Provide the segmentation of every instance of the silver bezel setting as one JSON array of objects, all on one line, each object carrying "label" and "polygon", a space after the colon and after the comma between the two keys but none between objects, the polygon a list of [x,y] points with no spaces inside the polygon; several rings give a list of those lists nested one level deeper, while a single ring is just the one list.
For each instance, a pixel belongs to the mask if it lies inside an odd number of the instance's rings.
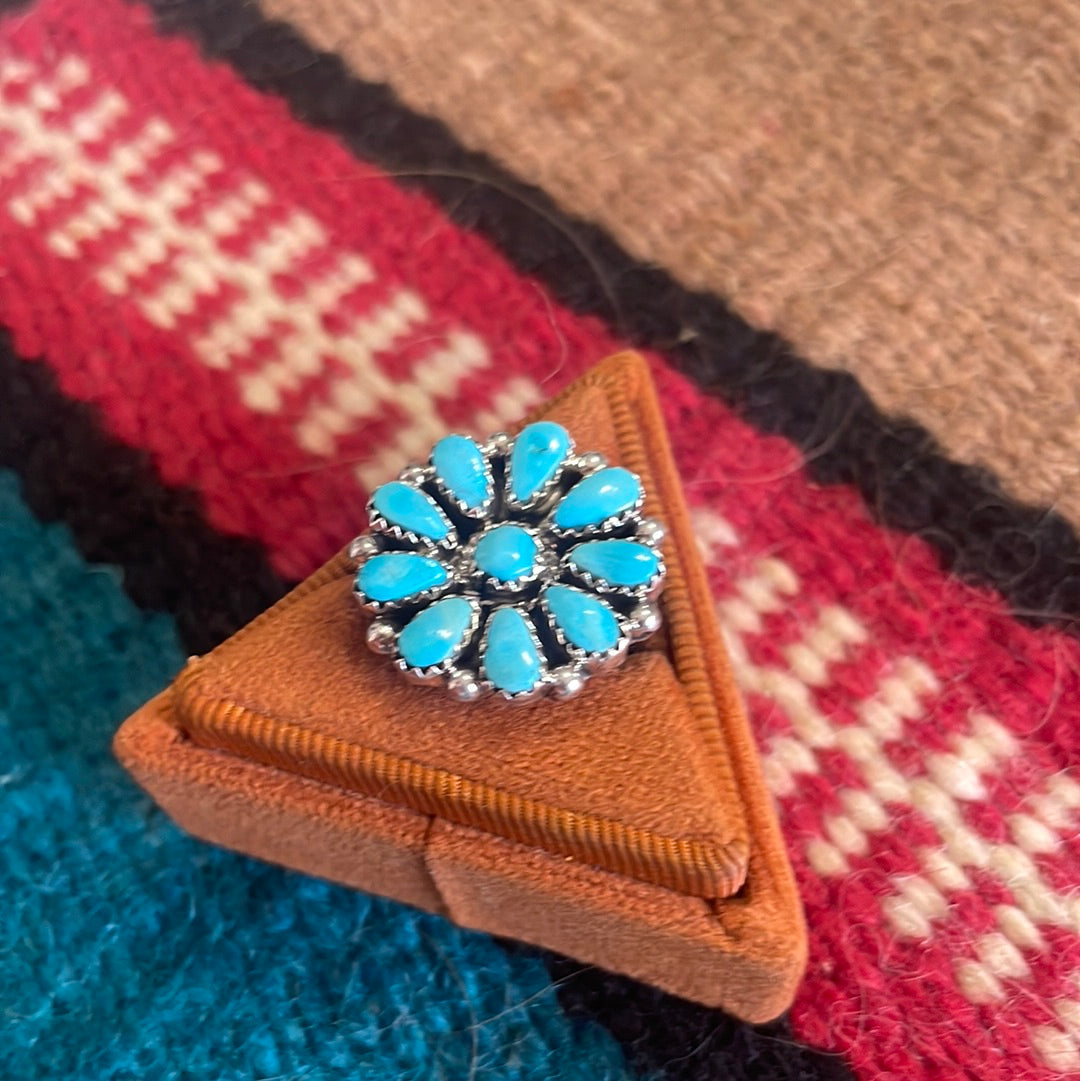
[{"label": "silver bezel setting", "polygon": [[394,550],[363,551],[359,557],[352,552],[360,540],[371,539],[365,536],[355,539],[350,546],[350,553],[356,568],[353,595],[362,608],[375,614],[379,614],[413,606],[422,607],[433,602],[457,587],[454,577],[446,563],[429,550],[401,550],[403,554],[409,554],[422,556],[440,564],[447,573],[447,577],[444,582],[404,597],[385,601],[379,601],[362,592],[359,587],[359,571],[368,561],[378,555],[389,554]]},{"label": "silver bezel setting", "polygon": [[451,522],[450,533],[440,541],[434,541],[427,537],[415,533],[390,522],[378,511],[369,505],[369,525],[373,534],[380,534],[411,547],[410,550],[421,551],[453,551],[457,546],[456,530]]},{"label": "silver bezel setting", "polygon": [[623,539],[636,543],[653,551],[658,557],[657,567],[652,576],[645,582],[637,586],[626,586],[610,582],[572,564],[571,557],[577,545],[567,550],[562,561],[564,573],[568,578],[600,596],[632,597],[639,599],[655,599],[662,591],[666,576],[666,566],[662,552],[657,544],[637,533],[633,536],[622,538],[595,538],[599,540],[610,539]]},{"label": "silver bezel setting", "polygon": [[539,514],[547,511],[559,492],[564,478],[568,471],[577,471],[573,464],[578,460],[573,438],[568,436],[568,445],[563,458],[550,478],[524,501],[515,500],[510,491],[510,470],[509,465],[513,449],[513,440],[506,452],[503,482],[503,500],[506,511],[512,514]]},{"label": "silver bezel setting", "polygon": [[450,433],[473,441],[477,447],[486,464],[488,476],[488,494],[479,507],[471,508],[452,493],[444,482],[432,460],[434,451],[426,469],[429,473],[429,478],[442,498],[463,517],[469,519],[483,519],[489,517],[494,507],[497,496],[497,489],[494,478],[493,463],[493,451],[490,445],[491,441],[480,442],[463,433]]},{"label": "silver bezel setting", "polygon": [[[356,570],[376,555],[394,551],[409,552],[438,561],[447,571],[447,582],[394,601],[378,602],[361,593],[354,581],[354,594],[361,608],[375,617],[367,631],[368,648],[385,656],[411,683],[442,684],[452,697],[467,704],[492,695],[514,704],[530,703],[546,696],[559,701],[576,697],[592,677],[618,670],[634,646],[660,628],[661,614],[657,602],[667,573],[661,548],[665,531],[660,522],[641,516],[646,497],[643,490],[633,506],[596,524],[576,529],[559,529],[552,520],[555,506],[578,482],[610,464],[597,452],[578,453],[568,432],[568,451],[553,476],[524,502],[509,499],[509,463],[515,440],[502,432],[483,440],[475,441],[488,466],[491,494],[480,509],[467,510],[445,487],[432,464],[407,466],[394,478],[423,492],[438,505],[452,527],[447,538],[436,542],[388,522],[369,501],[370,531],[352,541],[347,552]],[[511,694],[496,688],[486,674],[485,657],[491,615],[500,607],[513,607],[521,613],[541,663],[539,678],[529,690]],[[450,596],[460,596],[470,602],[471,614],[468,628],[452,654],[438,665],[419,668],[406,664],[397,643],[406,624],[429,605]],[[618,641],[609,650],[591,653],[573,645],[556,622],[543,594],[546,586],[559,583],[597,596],[613,611],[620,630]],[[639,587],[618,586],[569,565],[569,552],[580,542],[622,538],[650,547],[659,557],[656,572]],[[475,549],[483,536],[502,524],[516,524],[536,541],[537,550],[530,573],[507,583],[482,571],[475,564]]]},{"label": "silver bezel setting", "polygon": [[[448,535],[437,541],[392,523],[374,507],[374,492],[366,505],[369,521],[369,533],[382,535],[407,546],[412,550],[425,554],[423,550],[454,551],[458,546],[458,531],[446,509],[425,489],[425,485],[432,480],[434,471],[428,467],[412,464],[403,468],[394,479],[417,489],[434,501],[446,519],[450,528]],[[359,537],[353,541],[354,546],[361,541]]]},{"label": "silver bezel setting", "polygon": [[647,598],[657,597],[662,590],[666,575],[666,566],[661,558],[656,571],[648,581],[639,586],[630,587],[612,583],[572,565],[568,552],[563,561],[566,575],[585,588],[599,595],[633,596]]},{"label": "silver bezel setting", "polygon": [[422,684],[438,682],[443,679],[455,675],[459,670],[457,660],[470,649],[474,642],[481,625],[482,613],[478,598],[458,594],[470,603],[471,613],[468,628],[451,655],[437,665],[423,667],[411,666],[400,653],[398,642],[403,626],[394,639],[393,653],[395,666],[412,682]]},{"label": "silver bezel setting", "polygon": [[[538,582],[549,580],[557,570],[558,562],[547,547],[540,531],[534,527],[513,521],[499,521],[485,524],[460,550],[457,560],[457,568],[462,580],[471,580],[473,588],[493,594],[504,594],[509,598],[527,591]],[[484,537],[505,525],[516,525],[532,538],[536,547],[536,552],[530,572],[515,579],[505,581],[483,571],[475,564],[475,550]]]},{"label": "silver bezel setting", "polygon": [[532,687],[524,691],[511,693],[496,687],[486,673],[484,659],[490,627],[490,622],[496,611],[502,608],[519,608],[513,604],[499,604],[494,606],[488,615],[480,642],[478,654],[479,658],[478,676],[491,692],[509,702],[516,704],[526,704],[542,696],[546,692],[550,672],[545,649],[527,612],[518,611],[522,616],[530,638],[537,652],[540,662],[539,674]]},{"label": "silver bezel setting", "polygon": [[[602,651],[591,651],[583,649],[570,641],[558,623],[549,606],[546,595],[543,591],[538,600],[538,604],[549,629],[559,646],[579,668],[589,675],[597,674],[620,667],[625,660],[630,641],[630,628],[624,618],[609,605],[619,627],[619,637],[614,646]],[[598,596],[597,599],[607,603],[605,599]],[[580,588],[575,585],[568,588]]]},{"label": "silver bezel setting", "polygon": [[560,540],[571,539],[581,540],[586,539],[603,539],[620,535],[627,526],[632,525],[636,528],[641,519],[641,512],[644,505],[645,495],[642,487],[635,502],[626,509],[599,522],[580,527],[571,528],[558,526],[552,518],[545,527],[553,536]]}]

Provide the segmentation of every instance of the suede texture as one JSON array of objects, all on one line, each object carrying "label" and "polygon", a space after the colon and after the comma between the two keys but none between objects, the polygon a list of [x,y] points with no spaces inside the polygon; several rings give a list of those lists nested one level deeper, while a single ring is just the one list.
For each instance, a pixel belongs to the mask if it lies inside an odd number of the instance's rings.
[{"label": "suede texture", "polygon": [[431,819],[424,815],[298,777],[281,770],[258,767],[236,756],[200,748],[185,737],[173,722],[167,693],[152,700],[122,726],[113,743],[118,759],[174,820],[195,836],[271,862],[396,899],[426,911],[447,913],[426,865],[424,851]]},{"label": "suede texture", "polygon": [[342,554],[217,650],[191,662],[172,690],[131,718],[117,735],[117,752],[131,772],[180,824],[202,837],[270,860],[447,914],[461,924],[546,946],[753,1020],[772,1018],[788,1005],[805,961],[805,936],[799,903],[741,704],[723,649],[646,363],[631,353],[607,360],[537,413],[565,423],[582,449],[596,449],[640,473],[648,494],[647,510],[668,525],[664,631],[612,678],[594,680],[574,704],[543,702],[515,710],[496,700],[469,705],[454,703],[434,689],[407,685],[387,662],[364,648],[365,622],[349,596],[351,567]]}]

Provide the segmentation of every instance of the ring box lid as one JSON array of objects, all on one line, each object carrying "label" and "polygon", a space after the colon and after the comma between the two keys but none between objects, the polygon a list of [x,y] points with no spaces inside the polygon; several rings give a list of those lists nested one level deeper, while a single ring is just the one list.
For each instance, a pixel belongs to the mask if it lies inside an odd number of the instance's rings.
[{"label": "ring box lid", "polygon": [[174,688],[173,711],[186,734],[201,746],[238,754],[283,769],[690,895],[708,898],[728,897],[743,885],[747,867],[747,831],[707,677],[706,647],[716,628],[698,626],[701,609],[688,594],[704,587],[676,476],[656,469],[657,451],[668,465],[667,448],[646,448],[642,419],[596,384],[550,402],[541,414],[569,429],[579,450],[597,450],[640,475],[647,495],[645,511],[670,527],[664,550],[668,578],[661,602],[666,628],[645,648],[634,649],[621,670],[590,680],[582,694],[568,703],[547,699],[516,707],[497,697],[467,704],[452,700],[443,687],[408,684],[387,658],[370,653],[364,642],[370,617],[360,612],[351,594],[353,566],[343,553],[263,616],[207,656],[191,661]]}]

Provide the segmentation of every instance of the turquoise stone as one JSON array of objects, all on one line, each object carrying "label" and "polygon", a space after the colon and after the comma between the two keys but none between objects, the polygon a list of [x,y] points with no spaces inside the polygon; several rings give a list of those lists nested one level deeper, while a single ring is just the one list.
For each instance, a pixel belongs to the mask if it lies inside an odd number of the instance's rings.
[{"label": "turquoise stone", "polygon": [[550,421],[543,421],[527,425],[516,438],[511,452],[509,466],[509,490],[511,498],[517,502],[525,502],[551,480],[567,456],[570,446],[570,437],[562,426]]},{"label": "turquoise stone", "polygon": [[532,689],[541,677],[541,658],[525,619],[516,608],[506,607],[496,610],[489,619],[483,658],[484,671],[495,687],[510,694],[522,693]]},{"label": "turquoise stone", "polygon": [[432,450],[431,461],[439,478],[447,490],[469,510],[479,509],[493,495],[493,485],[487,461],[474,441],[468,437],[453,434],[440,439]]},{"label": "turquoise stone", "polygon": [[610,585],[631,588],[643,585],[652,579],[659,567],[659,556],[651,547],[630,540],[610,539],[583,543],[572,549],[569,555],[570,566],[576,570],[587,573]]},{"label": "turquoise stone", "polygon": [[553,520],[557,527],[568,529],[580,529],[598,524],[632,507],[642,495],[640,481],[633,473],[621,467],[608,467],[586,476],[566,494],[554,512]]},{"label": "turquoise stone", "polygon": [[373,495],[373,506],[390,523],[432,541],[441,541],[448,537],[451,531],[451,524],[437,504],[424,492],[402,481],[392,481],[377,488]]},{"label": "turquoise stone", "polygon": [[453,596],[437,601],[421,611],[404,627],[398,638],[398,652],[410,667],[425,668],[439,664],[453,657],[463,647],[474,613],[473,604],[464,598]]},{"label": "turquoise stone", "polygon": [[356,580],[357,590],[371,600],[378,602],[398,601],[444,584],[448,579],[448,572],[439,562],[419,554],[407,552],[390,552],[372,556],[359,570]]},{"label": "turquoise stone", "polygon": [[600,653],[612,649],[618,642],[621,631],[612,609],[599,597],[581,590],[561,585],[551,585],[543,593],[548,608],[556,624],[571,644],[589,653]]},{"label": "turquoise stone", "polygon": [[526,530],[516,524],[505,524],[496,527],[483,534],[478,543],[475,552],[475,563],[482,572],[502,582],[511,582],[529,575],[532,571],[537,550],[537,542]]}]

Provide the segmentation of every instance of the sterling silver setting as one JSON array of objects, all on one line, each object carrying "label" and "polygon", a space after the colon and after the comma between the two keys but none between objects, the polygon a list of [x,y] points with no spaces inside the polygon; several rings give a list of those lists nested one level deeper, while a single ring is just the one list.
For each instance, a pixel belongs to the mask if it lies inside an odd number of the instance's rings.
[{"label": "sterling silver setting", "polygon": [[[535,679],[529,686],[513,691],[503,690],[498,692],[504,699],[515,704],[522,705],[536,700],[548,692],[553,673],[542,663]],[[495,686],[488,677],[484,658],[489,644],[490,619],[482,634],[479,649],[479,669],[475,676],[480,689],[478,697],[487,695]],[[533,648],[537,650],[539,656],[543,657],[543,646],[535,625],[528,625],[527,629]],[[492,615],[500,607],[508,607],[501,605],[493,609]]]},{"label": "sterling silver setting", "polygon": [[[644,493],[632,505],[618,515],[605,521],[603,536],[622,536],[624,527],[631,525],[635,527],[640,523],[644,504]],[[551,533],[558,539],[582,540],[595,538],[595,527],[590,526],[574,527],[567,527],[551,522],[548,527]]]},{"label": "sterling silver setting", "polygon": [[420,667],[410,666],[397,652],[395,634],[389,651],[395,654],[394,664],[405,676],[409,681],[420,684],[427,684],[447,681],[461,670],[457,664],[458,659],[476,635],[481,625],[481,607],[478,602],[474,603],[467,630],[460,644],[447,659],[434,665]]},{"label": "sterling silver setting", "polygon": [[643,583],[633,586],[619,586],[574,565],[572,561],[573,547],[563,556],[560,571],[566,582],[578,585],[599,594],[614,594],[621,597],[633,596],[643,600],[656,599],[663,590],[666,574],[666,567],[659,550],[666,536],[666,530],[656,519],[641,519],[636,527],[634,539],[655,549],[660,557],[656,571]]},{"label": "sterling silver setting", "polygon": [[530,571],[512,580],[503,580],[486,573],[474,564],[476,549],[483,537],[496,527],[507,522],[482,523],[480,529],[459,549],[460,553],[455,562],[456,581],[469,583],[477,593],[517,595],[527,593],[539,582],[552,580],[558,569],[558,559],[546,542],[544,534],[538,529],[516,519],[513,524],[521,526],[524,533],[531,537],[536,546],[536,555]]},{"label": "sterling silver setting", "polygon": [[615,616],[620,626],[620,634],[614,645],[605,650],[591,651],[584,649],[570,641],[563,630],[554,619],[546,597],[541,593],[539,605],[558,644],[567,654],[571,661],[570,667],[584,677],[611,671],[619,667],[625,662],[629,645],[633,639],[634,625],[632,620]]},{"label": "sterling silver setting", "polygon": [[[428,463],[410,465],[373,494],[369,506],[370,531],[355,538],[347,550],[356,572],[353,594],[360,607],[373,618],[366,631],[367,647],[383,656],[411,682],[440,685],[456,700],[467,703],[494,695],[512,703],[528,703],[546,697],[559,701],[575,698],[593,677],[616,672],[635,645],[656,632],[663,622],[659,604],[666,573],[662,550],[666,530],[658,520],[642,515],[647,497],[639,478],[594,452],[578,453],[565,430],[546,422],[525,427],[519,439],[556,427],[566,444],[554,467],[521,495],[528,465],[512,473],[511,461],[517,440],[504,433],[469,442],[469,478],[458,483],[435,467],[435,448]],[[393,552],[412,553],[440,565],[447,581],[376,599],[361,585],[361,571],[374,557]],[[508,523],[521,528],[503,533],[511,546],[525,534],[535,543],[530,565],[508,580],[477,564],[476,553],[480,540]],[[431,501],[450,524],[449,534],[436,540],[383,498],[381,511],[375,509],[376,496],[385,487],[402,496],[401,484],[409,488],[403,506],[419,506],[418,494]],[[631,574],[622,563],[614,572],[607,563],[592,571],[573,565],[574,549],[598,541],[630,541],[617,549],[633,556]],[[600,492],[592,520],[567,527],[554,520],[563,501],[585,478],[595,478],[585,490]],[[417,564],[416,560],[381,560],[370,567],[367,590],[385,593],[394,583],[373,590],[373,575],[388,565]],[[435,607],[441,608],[411,629],[404,644],[401,637],[414,619]],[[508,607],[522,618],[500,617],[493,641],[493,616]],[[437,628],[418,648],[419,626]],[[518,457],[524,462],[534,446],[528,443]],[[561,616],[552,609],[551,596],[562,603]],[[575,496],[578,519],[584,497]],[[614,559],[612,546],[595,546],[603,549]]]},{"label": "sterling silver setting", "polygon": [[[368,507],[369,527],[371,533],[366,536],[372,539],[380,535],[392,542],[399,542],[403,547],[399,549],[390,547],[382,550],[413,550],[427,553],[430,548],[450,552],[455,550],[453,532],[446,538],[439,541],[432,541],[418,533],[390,522],[369,503]],[[362,539],[358,537],[353,543]]]}]

